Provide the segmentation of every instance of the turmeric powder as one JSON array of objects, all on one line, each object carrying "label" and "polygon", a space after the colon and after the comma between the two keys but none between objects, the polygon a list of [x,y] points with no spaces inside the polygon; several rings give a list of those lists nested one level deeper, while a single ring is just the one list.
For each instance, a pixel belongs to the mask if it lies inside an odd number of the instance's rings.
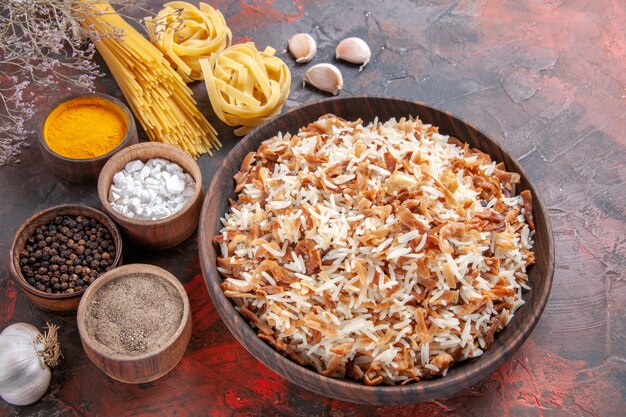
[{"label": "turmeric powder", "polygon": [[128,126],[128,122],[119,108],[106,100],[95,97],[80,97],[63,103],[51,112],[44,124],[44,138],[51,150],[64,157],[75,159],[87,159],[97,157],[108,153],[121,143],[126,133]]}]

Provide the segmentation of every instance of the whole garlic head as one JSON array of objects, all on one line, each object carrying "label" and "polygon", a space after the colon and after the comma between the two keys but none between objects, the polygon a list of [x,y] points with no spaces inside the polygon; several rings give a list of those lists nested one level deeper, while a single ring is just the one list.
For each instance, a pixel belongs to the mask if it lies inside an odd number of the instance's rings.
[{"label": "whole garlic head", "polygon": [[307,34],[303,33],[298,33],[289,39],[288,44],[288,48],[290,52],[296,59],[296,63],[304,63],[308,62],[315,56],[317,49],[316,41],[313,37]]},{"label": "whole garlic head", "polygon": [[336,48],[336,58],[355,64],[361,64],[361,69],[371,60],[371,50],[365,41],[357,37],[351,37],[342,40]]},{"label": "whole garlic head", "polygon": [[318,64],[308,69],[304,75],[304,82],[313,86],[320,90],[331,93],[335,96],[343,87],[343,81],[342,74],[336,66],[326,63]]},{"label": "whole garlic head", "polygon": [[0,396],[10,404],[19,405],[26,405],[31,404],[40,399],[45,394],[51,379],[50,367],[56,366],[61,355],[59,344],[57,340],[57,333],[58,327],[54,325],[49,325],[49,330],[44,335],[35,327],[26,323],[16,323],[9,326],[0,333]]}]

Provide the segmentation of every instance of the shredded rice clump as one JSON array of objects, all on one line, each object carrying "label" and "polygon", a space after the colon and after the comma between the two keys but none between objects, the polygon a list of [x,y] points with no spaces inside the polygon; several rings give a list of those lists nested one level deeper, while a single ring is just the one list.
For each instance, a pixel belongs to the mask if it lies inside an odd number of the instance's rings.
[{"label": "shredded rice clump", "polygon": [[213,241],[219,246],[218,269],[224,278],[221,286],[226,296],[232,298],[241,314],[257,328],[260,337],[300,364],[311,366],[323,375],[361,380],[367,385],[402,384],[445,374],[452,363],[480,356],[523,303],[521,290],[528,289],[526,268],[534,263],[533,244],[532,197],[527,190],[515,196],[515,185],[521,178],[476,149],[472,150],[457,139],[439,134],[437,128],[412,118],[372,123],[363,127],[361,120],[350,122],[328,114],[298,131],[298,135],[280,134],[263,142],[257,151],[247,154],[235,179],[238,196],[222,220],[223,228]]}]

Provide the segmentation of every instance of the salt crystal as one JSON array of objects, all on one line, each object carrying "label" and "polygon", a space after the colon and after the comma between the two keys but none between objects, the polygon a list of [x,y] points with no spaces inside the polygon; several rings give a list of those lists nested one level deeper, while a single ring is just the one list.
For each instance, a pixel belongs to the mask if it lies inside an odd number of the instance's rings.
[{"label": "salt crystal", "polygon": [[139,174],[140,178],[143,180],[144,180],[150,175],[151,171],[149,167],[148,166],[144,166],[141,170]]},{"label": "salt crystal", "polygon": [[181,178],[177,176],[173,176],[169,178],[166,178],[166,183],[167,191],[172,194],[178,194],[183,192],[185,187],[185,185]]},{"label": "salt crystal", "polygon": [[182,195],[187,199],[193,195],[195,190],[193,189],[196,187],[190,186],[186,186],[184,190]]},{"label": "salt crystal", "polygon": [[169,163],[165,166],[165,170],[168,172],[173,174],[177,173],[182,173],[182,168],[176,164],[174,163]]},{"label": "salt crystal", "polygon": [[134,160],[126,164],[125,169],[126,172],[131,173],[138,171],[142,169],[144,165],[142,161],[138,160]]},{"label": "salt crystal", "polygon": [[139,184],[141,183],[138,181],[133,184],[136,184],[131,193],[132,196],[135,197],[141,198],[142,194],[142,188]]},{"label": "salt crystal", "polygon": [[123,186],[123,183],[124,185],[126,181],[126,177],[122,171],[118,172],[113,176],[113,181],[115,185],[119,186]]}]

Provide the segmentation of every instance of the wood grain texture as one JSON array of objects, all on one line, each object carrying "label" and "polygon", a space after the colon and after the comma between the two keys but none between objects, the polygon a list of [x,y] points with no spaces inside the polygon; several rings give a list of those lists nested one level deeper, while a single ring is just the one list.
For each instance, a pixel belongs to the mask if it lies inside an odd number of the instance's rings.
[{"label": "wood grain texture", "polygon": [[11,272],[15,280],[28,298],[40,308],[46,311],[62,313],[70,313],[76,311],[80,300],[86,289],[72,293],[60,294],[49,294],[38,290],[27,282],[21,271],[20,262],[20,254],[26,245],[26,241],[34,232],[37,228],[50,222],[57,216],[69,215],[74,216],[83,215],[95,219],[105,226],[111,235],[116,249],[116,254],[111,268],[119,266],[122,262],[123,250],[120,232],[116,225],[107,215],[96,209],[89,206],[67,204],[49,208],[34,214],[22,224],[16,233],[10,250]]},{"label": "wood grain texture", "polygon": [[[183,286],[175,276],[163,269],[152,265],[142,264],[130,264],[117,268],[106,273],[92,284],[85,293],[79,305],[77,315],[77,324],[82,345],[89,359],[100,369],[112,378],[121,382],[136,384],[157,380],[172,370],[180,361],[184,354],[190,339],[192,331],[192,319],[188,297]],[[133,275],[135,274],[147,274],[154,275],[156,279],[166,281],[176,288],[183,303],[183,313],[180,325],[172,337],[162,347],[155,351],[136,356],[112,355],[100,350],[86,326],[87,315],[91,304],[100,288],[114,280],[123,280],[125,276]]]},{"label": "wood grain texture", "polygon": [[[104,165],[115,153],[128,146],[138,143],[138,135],[135,120],[126,105],[119,100],[106,94],[96,93],[90,93],[86,94],[76,94],[65,97],[52,105],[39,122],[37,140],[43,159],[49,170],[55,175],[64,180],[75,183],[95,183]],[[74,159],[63,156],[53,151],[48,145],[44,136],[44,124],[48,116],[56,108],[66,102],[80,97],[95,97],[112,103],[120,109],[128,123],[126,132],[124,137],[119,145],[109,152],[98,157],[86,159]]]},{"label": "wood grain texture", "polygon": [[[126,237],[138,245],[148,249],[159,250],[167,249],[177,245],[189,237],[197,227],[203,198],[202,173],[196,161],[184,151],[170,145],[150,142],[137,144],[122,150],[112,157],[102,169],[98,182],[97,191],[103,208],[120,226]],[[123,169],[128,162],[135,160],[140,160],[144,163],[153,158],[162,158],[178,164],[184,171],[192,176],[195,182],[194,193],[187,205],[178,212],[166,218],[152,221],[146,220],[131,219],[114,210],[108,200],[108,193],[115,174]]]},{"label": "wood grain texture", "polygon": [[[221,170],[214,177],[204,202],[199,229],[199,245],[201,264],[209,293],[218,312],[231,332],[248,351],[268,367],[293,383],[320,394],[345,401],[380,405],[412,403],[447,397],[486,378],[515,353],[532,332],[544,309],[550,293],[554,270],[554,243],[550,224],[541,200],[520,164],[500,146],[474,127],[445,112],[415,102],[383,97],[351,97],[324,100],[293,109],[257,128],[239,143],[224,159]],[[503,331],[497,335],[493,344],[481,357],[455,365],[445,377],[403,386],[381,386],[369,387],[357,382],[322,376],[313,370],[299,365],[280,354],[258,337],[247,321],[237,313],[232,302],[223,293],[219,285],[222,279],[216,268],[217,251],[211,241],[222,226],[220,220],[229,207],[228,198],[236,199],[233,177],[237,172],[245,155],[257,149],[261,142],[274,136],[279,132],[296,134],[298,129],[330,112],[348,120],[362,119],[367,124],[377,116],[382,122],[394,117],[418,116],[422,121],[439,127],[440,133],[453,136],[491,155],[493,161],[504,162],[508,171],[520,173],[522,179],[516,191],[531,190],[534,202],[533,212],[536,228],[534,249],[537,263],[529,270],[530,291],[524,293],[525,305],[516,312],[515,316]]]}]

